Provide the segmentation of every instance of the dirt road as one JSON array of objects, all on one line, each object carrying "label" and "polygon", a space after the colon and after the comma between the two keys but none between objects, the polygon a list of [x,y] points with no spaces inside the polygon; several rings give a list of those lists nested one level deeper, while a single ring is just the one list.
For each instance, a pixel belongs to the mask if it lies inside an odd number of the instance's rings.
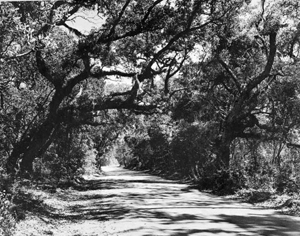
[{"label": "dirt road", "polygon": [[167,235],[179,236],[188,235],[201,235],[205,236],[214,235],[268,235],[272,236],[281,235],[300,235],[300,218],[281,215],[273,210],[264,210],[245,203],[240,203],[197,191],[189,188],[184,184],[180,184],[141,172],[131,171],[114,166],[103,168],[106,174],[105,176],[87,176],[86,187],[80,191],[71,190],[55,193],[56,201],[52,198],[45,202],[50,210],[48,217],[42,217],[43,232],[38,235],[79,236],[107,236],[144,236]]}]

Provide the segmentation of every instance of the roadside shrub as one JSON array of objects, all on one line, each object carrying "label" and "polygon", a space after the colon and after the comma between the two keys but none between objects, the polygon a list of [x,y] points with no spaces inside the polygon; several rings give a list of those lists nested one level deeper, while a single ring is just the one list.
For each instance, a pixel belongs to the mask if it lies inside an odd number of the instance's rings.
[{"label": "roadside shrub", "polygon": [[276,189],[278,193],[285,193],[289,194],[294,193],[299,193],[300,181],[300,172],[299,150],[291,149],[287,149],[283,151],[285,155],[281,157],[280,165],[277,168],[274,178],[274,188]]},{"label": "roadside shrub", "polygon": [[120,137],[112,147],[110,151],[110,155],[116,156],[115,157],[121,166],[128,167],[132,163],[135,158],[133,155],[131,148],[130,148],[126,142],[125,143],[124,137]]},{"label": "roadside shrub", "polygon": [[128,163],[128,167],[134,169],[136,169],[134,168],[146,170],[144,169],[152,169],[154,166],[154,161],[152,158],[153,154],[153,150],[150,145],[149,140],[149,138],[136,138],[132,139],[127,139],[126,143],[130,146],[127,146],[131,148],[132,157]]},{"label": "roadside shrub", "polygon": [[213,174],[214,169],[210,168],[213,173],[208,173],[208,166],[212,167],[211,163],[214,161],[214,156],[212,152],[212,141],[215,137],[216,129],[215,124],[207,122],[205,123],[183,124],[175,135],[171,143],[171,153],[174,164],[176,169],[185,177],[189,176],[196,179],[205,177],[204,176]]},{"label": "roadside shrub", "polygon": [[273,140],[269,141],[236,139],[232,146],[232,155],[231,166],[242,171],[246,180],[246,188],[262,191],[275,191],[280,194],[285,193],[289,194],[299,192],[300,180],[300,172],[299,149],[283,145]]},{"label": "roadside shrub", "polygon": [[198,185],[199,189],[207,190],[211,190],[215,193],[216,193],[220,195],[232,194],[246,186],[246,178],[244,173],[243,172],[236,169],[228,168],[230,169],[224,169],[216,171],[213,173],[211,173],[203,175],[201,179],[199,180]]},{"label": "roadside shrub", "polygon": [[166,171],[170,168],[169,157],[169,144],[167,136],[159,126],[152,125],[154,126],[149,127],[136,135],[132,136],[128,135],[124,136],[122,143],[118,150],[124,150],[119,152],[122,156],[126,155],[126,162],[125,166],[132,169],[149,170],[156,172]]},{"label": "roadside shrub", "polygon": [[167,135],[161,127],[157,126],[153,126],[148,129],[148,132],[149,140],[148,142],[150,147],[144,150],[148,150],[148,155],[150,160],[152,160],[152,165],[154,169],[167,171],[171,169],[172,169],[172,165],[170,162],[170,146]]},{"label": "roadside shrub", "polygon": [[14,219],[13,212],[13,204],[10,199],[9,196],[5,190],[0,190],[0,235],[9,236],[13,235],[14,230],[15,228],[16,220]]},{"label": "roadside shrub", "polygon": [[[42,159],[37,159],[34,164],[35,174],[35,178],[43,180],[47,180],[53,183],[59,184],[61,182],[70,182],[75,177],[83,172],[82,168],[84,163],[84,159],[85,153],[80,146],[73,145],[69,150],[57,150],[57,147],[54,146],[50,148],[49,152],[44,155]],[[51,153],[52,150],[55,153]]]},{"label": "roadside shrub", "polygon": [[15,227],[16,221],[14,217],[15,216],[13,208],[14,208],[14,204],[12,202],[13,191],[14,191],[12,178],[6,173],[4,165],[5,161],[2,161],[0,165],[0,235],[9,236],[13,235],[13,234]]},{"label": "roadside shrub", "polygon": [[277,175],[275,177],[274,186],[277,192],[280,193],[295,193],[299,191],[299,188],[297,183],[296,178],[290,166],[284,165],[279,169],[279,170]]},{"label": "roadside shrub", "polygon": [[85,162],[85,157],[87,150],[86,144],[85,144],[80,136],[80,133],[78,133],[73,130],[68,130],[62,129],[53,143],[48,149],[46,153],[42,157],[35,160],[34,165],[34,177],[39,180],[49,182],[52,184],[68,183],[72,181],[76,176],[83,173],[83,166]]}]

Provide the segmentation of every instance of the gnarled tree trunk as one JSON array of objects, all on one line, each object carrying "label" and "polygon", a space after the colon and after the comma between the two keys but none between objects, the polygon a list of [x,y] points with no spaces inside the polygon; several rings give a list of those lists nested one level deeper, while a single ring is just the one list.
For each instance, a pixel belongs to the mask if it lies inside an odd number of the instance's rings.
[{"label": "gnarled tree trunk", "polygon": [[61,121],[58,116],[59,115],[53,114],[49,114],[48,118],[38,127],[34,129],[32,129],[30,133],[24,138],[19,141],[15,146],[11,154],[8,159],[7,164],[6,163],[8,173],[15,174],[17,170],[22,174],[29,174],[33,172],[32,166],[34,159],[38,156],[43,154],[47,149],[51,143],[55,133],[57,130]]},{"label": "gnarled tree trunk", "polygon": [[233,140],[233,138],[228,135],[230,134],[222,133],[219,138],[216,142],[215,146],[216,150],[215,150],[217,158],[217,168],[219,169],[223,168],[227,169],[229,167],[230,163],[230,147]]},{"label": "gnarled tree trunk", "polygon": [[70,92],[66,90],[58,89],[57,90],[52,99],[49,106],[49,112],[48,116],[44,122],[37,127],[30,130],[30,132],[23,137],[15,146],[12,152],[7,161],[6,165],[8,173],[15,175],[18,170],[22,174],[28,174],[32,173],[33,169],[32,165],[34,160],[37,156],[42,155],[47,149],[51,143],[55,133],[63,119],[63,117],[60,117],[59,109],[60,105],[63,100]]}]

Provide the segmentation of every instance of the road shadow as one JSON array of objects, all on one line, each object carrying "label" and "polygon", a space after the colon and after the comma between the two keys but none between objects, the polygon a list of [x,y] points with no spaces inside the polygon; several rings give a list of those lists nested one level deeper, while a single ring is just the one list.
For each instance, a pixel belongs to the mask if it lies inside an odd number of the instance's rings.
[{"label": "road shadow", "polygon": [[300,235],[300,219],[279,215],[274,211],[254,208],[247,204],[234,201],[189,189],[186,185],[163,179],[143,173],[118,168],[108,172],[106,176],[92,178],[83,182],[81,189],[57,193],[55,197],[60,201],[65,203],[64,211],[57,211],[52,207],[40,209],[39,213],[56,220],[83,221],[96,221],[100,223],[113,222],[115,231],[110,235],[173,235],[177,236],[182,235],[275,235]]}]

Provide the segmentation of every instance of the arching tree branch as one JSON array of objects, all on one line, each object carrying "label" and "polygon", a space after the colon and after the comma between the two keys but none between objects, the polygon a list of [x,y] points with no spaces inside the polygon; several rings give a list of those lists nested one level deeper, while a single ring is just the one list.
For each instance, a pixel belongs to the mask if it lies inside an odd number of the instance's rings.
[{"label": "arching tree branch", "polygon": [[276,41],[277,31],[273,30],[275,31],[270,32],[269,37],[269,48],[270,48],[269,52],[269,56],[267,62],[263,71],[261,74],[251,80],[247,85],[244,91],[245,93],[249,93],[259,84],[265,79],[268,77],[272,69],[272,65],[273,66],[276,54],[277,47],[276,45]]},{"label": "arching tree branch", "polygon": [[238,81],[238,79],[234,72],[232,70],[224,61],[220,56],[219,54],[218,56],[218,60],[222,66],[230,76],[234,83],[236,87],[237,88],[239,93],[241,92],[241,87]]}]

